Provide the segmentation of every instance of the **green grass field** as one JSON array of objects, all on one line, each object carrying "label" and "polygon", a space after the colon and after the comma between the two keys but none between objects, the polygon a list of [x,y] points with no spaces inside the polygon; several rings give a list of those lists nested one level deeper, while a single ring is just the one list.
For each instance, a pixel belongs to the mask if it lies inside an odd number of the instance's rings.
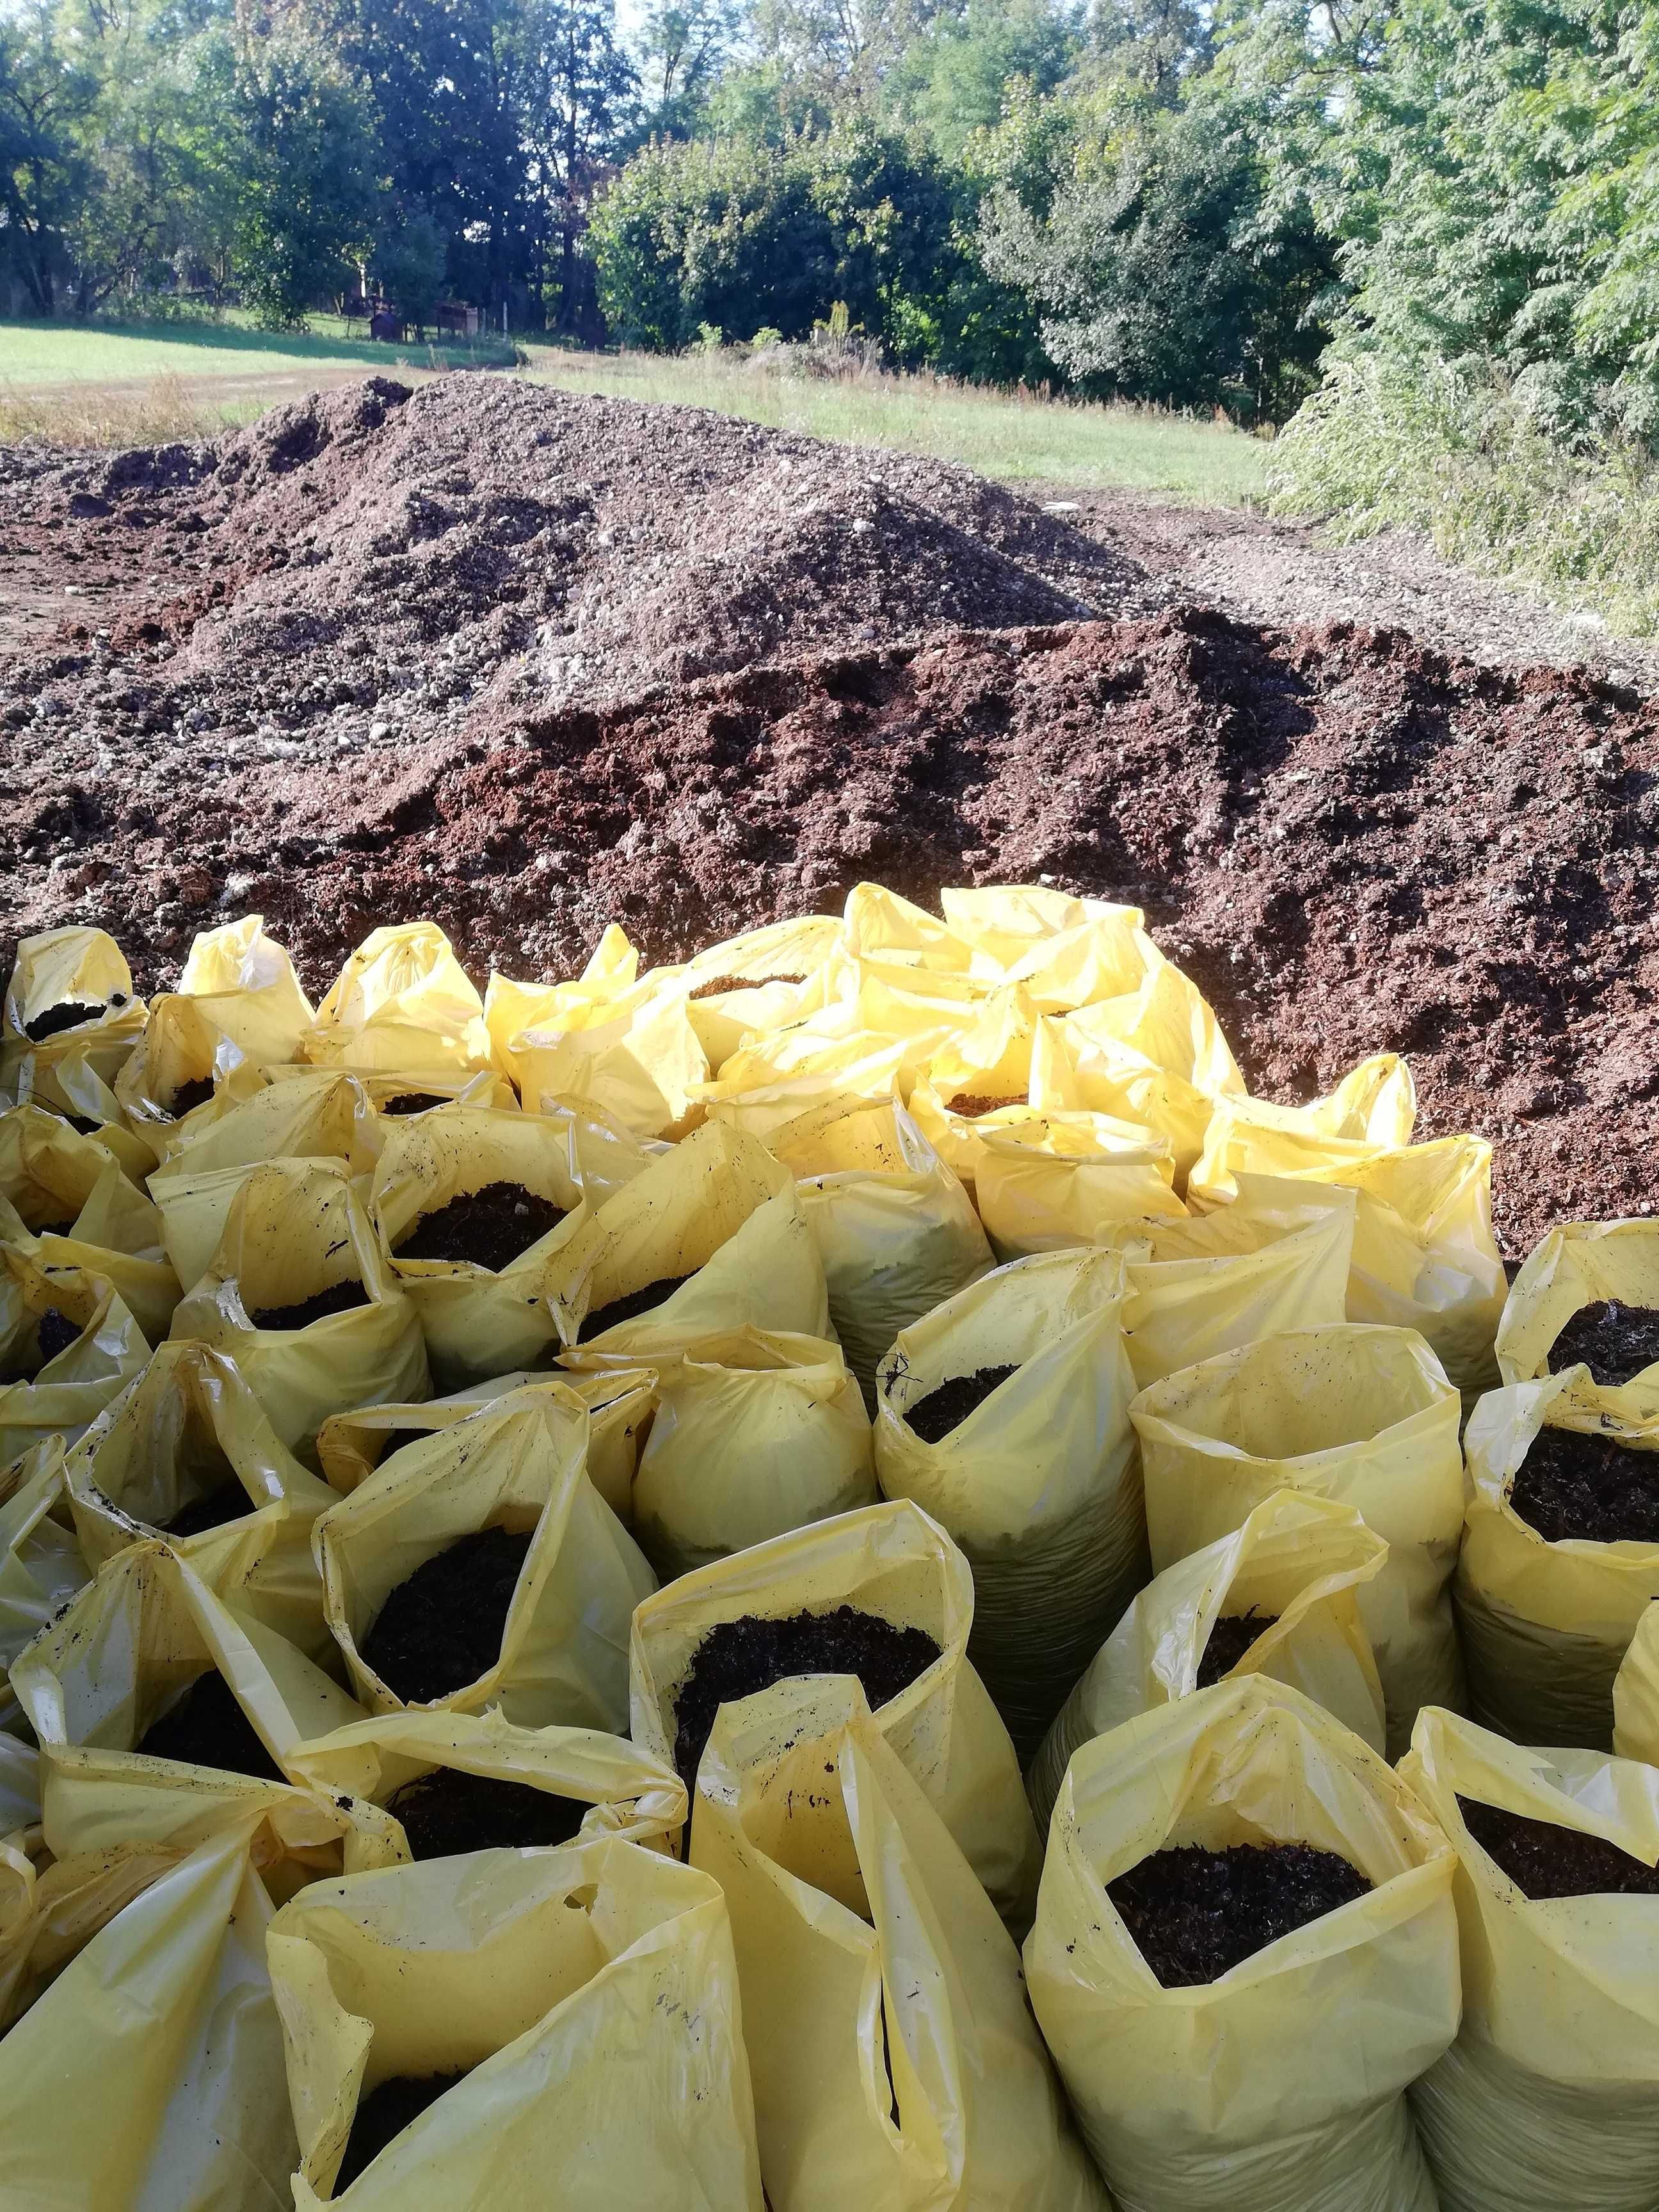
[{"label": "green grass field", "polygon": [[[1270,447],[1225,425],[1147,409],[1069,403],[962,387],[925,374],[831,380],[749,370],[731,357],[577,353],[526,341],[530,377],[562,388],[710,409],[811,435],[926,454],[960,463],[993,477],[1095,489],[1128,488],[1218,504],[1246,504],[1259,496]],[[434,373],[500,356],[500,347],[393,348],[347,337],[337,319],[318,317],[310,333],[277,336],[229,322],[119,327],[0,322],[0,444],[33,436],[78,446],[121,446],[213,434],[318,383],[337,383],[374,369]]]}]

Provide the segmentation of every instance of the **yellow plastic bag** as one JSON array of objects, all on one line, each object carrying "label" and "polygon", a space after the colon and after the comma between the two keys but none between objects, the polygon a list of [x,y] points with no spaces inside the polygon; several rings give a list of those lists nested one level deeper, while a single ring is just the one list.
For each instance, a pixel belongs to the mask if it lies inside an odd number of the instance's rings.
[{"label": "yellow plastic bag", "polygon": [[108,1923],[162,1875],[175,1868],[188,1853],[178,1850],[137,1847],[58,1860],[46,1849],[38,1828],[38,1817],[30,1832],[11,1832],[0,1841],[0,2034],[3,2034],[38,1999],[42,1991]]},{"label": "yellow plastic bag", "polygon": [[1073,2130],[1025,2000],[1018,1950],[935,1809],[875,1723],[854,1677],[788,1680],[720,1711],[700,1769],[691,1862],[720,1884],[729,1910],[752,2075],[762,2173],[772,2212],[906,2212],[921,2205],[988,2212],[1107,2212],[1107,2194]]},{"label": "yellow plastic bag", "polygon": [[[553,1850],[468,1854],[315,1886],[276,1917],[267,1950],[283,2029],[301,2160],[293,2184],[295,2212],[332,2203],[346,2212],[486,2212],[552,2199],[567,2212],[762,2212],[752,2105],[726,1905],[708,1877],[616,1837]],[[359,2100],[389,2079],[466,2074],[393,2140],[342,2193],[333,2186]]]},{"label": "yellow plastic bag", "polygon": [[525,1073],[515,1055],[515,1039],[539,1020],[556,1028],[559,1016],[571,1009],[586,1010],[614,1006],[629,995],[639,978],[639,954],[619,924],[608,924],[580,977],[552,985],[525,982],[492,972],[484,997],[484,1014],[496,1062],[519,1085]]},{"label": "yellow plastic bag", "polygon": [[644,1558],[586,1478],[587,1412],[580,1399],[556,1386],[518,1392],[413,1444],[319,1518],[315,1534],[329,1623],[363,1705],[375,1714],[401,1711],[404,1703],[362,1657],[360,1644],[391,1592],[421,1565],[461,1538],[491,1526],[534,1534],[504,1623],[499,1658],[477,1680],[420,1710],[476,1712],[494,1703],[518,1726],[568,1725],[619,1730],[628,1711],[628,1627],[635,1606],[656,1586]]},{"label": "yellow plastic bag", "polygon": [[315,1018],[287,951],[264,932],[263,916],[251,914],[194,937],[180,976],[179,992],[203,1001],[202,1012],[220,1030],[228,1050],[216,1054],[216,1066],[223,1074],[243,1059],[263,1066],[298,1060],[301,1037]]},{"label": "yellow plastic bag", "polygon": [[1468,1722],[1431,1708],[1421,1714],[1401,1776],[1442,1825],[1458,1856],[1454,1893],[1461,1933],[1464,2016],[1457,2041],[1414,2087],[1410,2099],[1443,2212],[1530,2212],[1540,2206],[1571,2206],[1574,2212],[1651,2212],[1659,2183],[1659,1904],[1651,1897],[1609,1893],[1530,1902],[1468,1832],[1459,1796],[1601,1838],[1651,1866],[1659,1856],[1659,1776],[1650,1767],[1578,1750],[1521,1750]]},{"label": "yellow plastic bag", "polygon": [[[1456,1923],[1450,1895],[1455,1859],[1442,1832],[1380,1757],[1296,1690],[1254,1674],[1159,1707],[1075,1753],[1056,1804],[1036,1922],[1024,1954],[1031,2002],[1091,2148],[1124,2212],[1436,2212],[1436,2201],[1401,2092],[1441,2056],[1457,2030],[1460,1986]],[[1166,1989],[1158,1982],[1110,1901],[1105,1885],[1158,1849],[1194,1844],[1212,1850],[1273,1841],[1303,1843],[1343,1856],[1374,1884],[1370,1893],[1269,1944],[1211,1984]]]},{"label": "yellow plastic bag", "polygon": [[[33,1089],[31,1070],[23,1071],[15,1103],[56,1114],[79,1133],[89,1135],[115,1155],[131,1182],[140,1189],[157,1164],[159,1132],[131,1130],[112,1085],[98,1072],[99,1052],[88,1046],[53,1063],[47,1089]],[[101,1056],[106,1060],[111,1054],[107,1047]]]},{"label": "yellow plastic bag", "polygon": [[808,915],[763,927],[702,950],[680,970],[690,1024],[714,1073],[749,1033],[773,1031],[792,1020],[817,974],[841,943],[842,924],[834,917]]},{"label": "yellow plastic bag", "polygon": [[862,1031],[834,1043],[803,1042],[803,1026],[748,1043],[724,1063],[719,1079],[699,1086],[694,1101],[708,1117],[763,1140],[804,1114],[854,1099],[886,1102],[901,1093],[908,1049],[904,1039],[889,1039]]},{"label": "yellow plastic bag", "polygon": [[[172,1335],[199,1340],[231,1355],[258,1398],[280,1438],[306,1466],[316,1467],[316,1431],[328,1415],[359,1405],[428,1395],[430,1379],[418,1317],[382,1253],[359,1191],[337,1162],[314,1160],[276,1160],[251,1172],[235,1194],[212,1259],[176,1310]],[[294,1328],[258,1326],[254,1315],[286,1311],[341,1285],[361,1285],[367,1302]]]},{"label": "yellow plastic bag", "polygon": [[1358,1612],[1358,1590],[1379,1573],[1389,1549],[1350,1506],[1284,1490],[1255,1508],[1239,1529],[1168,1567],[1138,1595],[1057,1716],[1028,1774],[1028,1788],[1043,1833],[1072,1756],[1082,1745],[1146,1711],[1193,1693],[1218,1620],[1259,1616],[1261,1626],[1247,1650],[1218,1680],[1261,1674],[1296,1687],[1380,1753],[1384,1748],[1384,1704],[1371,1647]]},{"label": "yellow plastic bag", "polygon": [[1038,1072],[1049,1104],[1097,1111],[1149,1124],[1170,1140],[1182,1182],[1201,1153],[1215,1100],[1223,1096],[1243,1096],[1244,1081],[1213,1011],[1188,978],[1148,945],[1144,975],[1132,988],[1044,1022],[1038,1048]]},{"label": "yellow plastic bag", "polygon": [[[145,1024],[146,1004],[133,994],[131,974],[113,939],[100,930],[71,925],[20,940],[0,1018],[0,1094],[13,1101],[29,1097],[53,1109],[74,1110],[57,1077],[60,1066],[69,1060],[94,1071],[104,1084],[110,1085]],[[50,1018],[70,1007],[95,1008],[83,1018],[57,1027]],[[32,1037],[31,1026],[44,1033]]]},{"label": "yellow plastic bag", "polygon": [[799,1612],[828,1613],[845,1605],[928,1633],[940,1647],[940,1657],[874,1714],[876,1723],[933,1804],[1005,1918],[1018,1927],[1028,1923],[1042,1855],[1012,1742],[966,1653],[973,1618],[973,1582],[967,1561],[942,1530],[913,1504],[900,1501],[868,1508],[752,1547],[678,1579],[641,1605],[631,1625],[629,1675],[630,1735],[636,1744],[665,1764],[673,1764],[676,1699],[697,1650],[717,1624],[746,1617],[785,1618]]},{"label": "yellow plastic bag", "polygon": [[1463,1489],[1459,1399],[1424,1340],[1410,1330],[1340,1324],[1284,1333],[1174,1374],[1139,1395],[1130,1411],[1141,1443],[1152,1562],[1157,1573],[1242,1525],[1254,1508],[1283,1488],[1351,1504],[1390,1548],[1384,1568],[1360,1590],[1359,1606],[1384,1690],[1390,1750],[1403,1749],[1419,1705],[1461,1705],[1462,1683],[1448,1589],[1462,1534]]},{"label": "yellow plastic bag", "polygon": [[[542,1286],[563,1343],[624,1363],[674,1352],[684,1341],[709,1331],[744,1325],[823,1338],[830,1333],[823,1264],[787,1170],[754,1139],[716,1123],[706,1126],[666,1152],[606,1200],[548,1267]],[[586,1317],[609,1304],[666,1279],[681,1285],[661,1303],[583,1341]]]},{"label": "yellow plastic bag", "polygon": [[1641,1615],[1613,1684],[1614,1720],[1613,1749],[1619,1757],[1659,1766],[1659,1613],[1651,1603]]},{"label": "yellow plastic bag", "polygon": [[[1582,1307],[1606,1301],[1637,1306],[1659,1306],[1659,1222],[1635,1218],[1612,1222],[1563,1224],[1548,1233],[1528,1256],[1510,1291],[1497,1334],[1497,1359],[1504,1384],[1543,1380],[1551,1372],[1551,1351],[1562,1328]],[[1649,1423],[1659,1418],[1659,1362],[1620,1384],[1597,1384],[1589,1366],[1576,1365],[1567,1404],[1587,1413],[1607,1414],[1616,1422]]]},{"label": "yellow plastic bag", "polygon": [[448,940],[434,922],[419,921],[378,928],[352,953],[317,1011],[316,1019],[301,1041],[301,1055],[313,1063],[410,1076],[492,1069],[495,1060],[480,997],[459,965]]},{"label": "yellow plastic bag", "polygon": [[1064,1003],[1079,1006],[1133,987],[1143,972],[1149,947],[1141,909],[1086,897],[1078,898],[1044,886],[1015,885],[942,889],[939,902],[948,927],[969,948],[971,971],[994,981],[1039,979],[1052,990],[1062,979],[1082,996],[1068,995]]},{"label": "yellow plastic bag", "polygon": [[1000,1261],[1090,1244],[1120,1243],[1143,1233],[1147,1220],[1184,1217],[1186,1210],[1173,1189],[1174,1157],[1170,1140],[1150,1129],[1094,1113],[1048,1113],[984,1129],[975,1177],[975,1200],[987,1233]]},{"label": "yellow plastic bag", "polygon": [[[64,1475],[81,1549],[94,1569],[135,1541],[161,1535],[211,1589],[317,1658],[333,1649],[323,1615],[321,1583],[312,1553],[312,1524],[336,1498],[329,1486],[303,1468],[279,1439],[250,1386],[228,1356],[192,1341],[161,1344],[141,1376],[98,1418],[73,1449]],[[168,1524],[182,1512],[222,1491],[241,1494],[241,1507],[228,1520],[183,1535],[169,1534]]]},{"label": "yellow plastic bag", "polygon": [[679,1129],[687,1114],[694,1088],[709,1080],[710,1065],[690,1016],[682,969],[666,969],[637,974],[637,953],[613,923],[580,979],[570,983],[540,988],[492,977],[488,1013],[499,1058],[517,1081],[526,1108],[538,1111],[544,1100],[563,1097],[595,1102],[641,1138],[658,1137]]},{"label": "yellow plastic bag", "polygon": [[1571,1745],[1604,1753],[1613,1747],[1613,1683],[1639,1620],[1659,1589],[1659,1545],[1636,1541],[1547,1540],[1514,1511],[1509,1496],[1528,1449],[1546,1425],[1614,1438],[1639,1450],[1659,1450],[1659,1419],[1632,1424],[1584,1410],[1574,1401],[1574,1384],[1583,1370],[1569,1370],[1565,1376],[1488,1393],[1478,1404],[1464,1437],[1468,1480],[1466,1527],[1453,1592],[1468,1675],[1469,1709],[1475,1720],[1524,1744]]},{"label": "yellow plastic bag", "polygon": [[272,1906],[250,1861],[246,1836],[234,1831],[216,1838],[160,1875],[97,1934],[0,2045],[0,2163],[8,2204],[20,2212],[280,2212],[297,2146],[285,2088],[282,2039],[264,1954]]},{"label": "yellow plastic bag", "polygon": [[[1202,1158],[1192,1176],[1190,1195],[1214,1204],[1231,1197],[1239,1169],[1352,1188],[1358,1200],[1347,1304],[1348,1319],[1416,1328],[1428,1340],[1456,1387],[1468,1393],[1486,1389],[1498,1378],[1493,1342],[1508,1288],[1491,1220],[1491,1146],[1483,1138],[1456,1136],[1419,1146],[1375,1143],[1369,1137],[1334,1134],[1297,1114],[1316,1116],[1328,1102],[1307,1109],[1277,1109],[1257,1100],[1218,1100]],[[1373,1082],[1366,1062],[1358,1074],[1362,1103],[1346,1116],[1331,1106],[1328,1115],[1346,1128],[1362,1113],[1368,1127],[1398,1127],[1406,1116],[1399,1084],[1390,1073]]]},{"label": "yellow plastic bag", "polygon": [[[407,1709],[348,1725],[294,1752],[295,1771],[329,1795],[364,1800],[386,1810],[399,1861],[410,1861],[407,1836],[388,1802],[408,1783],[444,1768],[514,1784],[590,1806],[580,1829],[584,1839],[611,1833],[666,1850],[677,1847],[686,1818],[686,1788],[673,1771],[617,1736],[580,1728],[517,1728],[495,1709],[480,1714]],[[347,1836],[344,1872],[359,1871],[356,1837]],[[376,1855],[365,1864],[386,1863]]]},{"label": "yellow plastic bag", "polygon": [[[912,967],[929,973],[967,975],[974,956],[970,942],[948,924],[879,884],[861,881],[849,891],[843,909],[842,939],[847,953],[857,962],[878,957],[896,966]],[[981,933],[993,925],[994,892],[981,893]],[[1020,912],[1020,895],[1017,890],[1004,910],[1005,924]],[[999,981],[1003,963],[993,961]]]},{"label": "yellow plastic bag", "polygon": [[[1028,1756],[1149,1571],[1138,1454],[1127,1411],[1135,1391],[1122,1334],[1123,1268],[1118,1252],[1087,1249],[1036,1256],[995,1269],[901,1334],[881,1364],[876,1425],[877,1474],[884,1495],[912,1498],[946,1530],[970,1562],[975,1589],[970,1655],[1023,1756]],[[941,1440],[930,1443],[908,1425],[907,1412],[949,1378],[1010,1365],[1016,1370]]]},{"label": "yellow plastic bag", "polygon": [[[70,1598],[85,1585],[90,1576],[68,1517],[62,1437],[54,1436],[28,1449],[0,1475],[0,1727],[15,1730],[22,1717],[6,1681],[11,1663]],[[38,1816],[38,1809],[21,1822],[9,1815],[20,1809],[10,1795],[21,1778],[14,1771],[0,1771],[0,1836]]]},{"label": "yellow plastic bag", "polygon": [[[560,1340],[540,1290],[549,1264],[591,1218],[568,1119],[550,1121],[532,1114],[454,1106],[393,1124],[368,1187],[368,1212],[388,1264],[418,1316],[435,1388],[452,1392],[479,1380],[550,1361]],[[497,1272],[477,1264],[400,1257],[398,1249],[421,1218],[489,1184],[514,1183],[563,1209],[563,1218]]]},{"label": "yellow plastic bag", "polygon": [[150,1342],[165,1334],[181,1290],[164,1248],[161,1218],[155,1206],[131,1182],[121,1164],[102,1143],[77,1133],[61,1118],[35,1107],[26,1106],[0,1115],[0,1238],[26,1247],[43,1268],[89,1267],[109,1279]]},{"label": "yellow plastic bag", "polygon": [[[83,1267],[46,1271],[27,1251],[0,1243],[0,1374],[19,1378],[0,1383],[0,1466],[56,1434],[70,1445],[142,1370],[149,1357],[149,1345],[108,1279]],[[75,1340],[47,1359],[40,1360],[40,1322],[53,1315],[79,1329]]]},{"label": "yellow plastic bag", "polygon": [[655,1368],[656,1407],[633,1486],[631,1524],[642,1550],[663,1581],[795,1528],[877,1502],[870,1425],[858,1385],[835,1342],[750,1328],[697,1337]]},{"label": "yellow plastic bag", "polygon": [[[226,1606],[164,1542],[137,1543],[112,1559],[12,1666],[11,1686],[42,1746],[42,1823],[47,1845],[60,1858],[130,1846],[187,1850],[233,1828],[251,1837],[257,1864],[286,1886],[341,1867],[343,1837],[356,1828],[365,1854],[381,1836],[380,1863],[397,1855],[383,1814],[301,1784],[289,1759],[295,1746],[363,1717],[362,1708],[285,1638]],[[273,1762],[290,1779],[282,1782],[138,1752],[135,1747],[185,1691],[216,1667]]]},{"label": "yellow plastic bag", "polygon": [[1345,1316],[1356,1201],[1352,1191],[1244,1173],[1237,1177],[1238,1195],[1232,1202],[1192,1219],[1155,1220],[1144,1224],[1145,1256],[1132,1248],[1127,1255],[1127,1344],[1138,1388],[1144,1389],[1184,1367],[1286,1330],[1342,1322]]},{"label": "yellow plastic bag", "polygon": [[989,1269],[993,1259],[973,1205],[962,1186],[896,1101],[841,1101],[803,1115],[773,1133],[769,1149],[798,1181],[800,1201],[823,1266],[831,1322],[867,1400],[872,1403],[876,1367],[901,1331]]},{"label": "yellow plastic bag", "polygon": [[644,1430],[654,1407],[654,1376],[649,1369],[606,1367],[592,1373],[521,1371],[493,1378],[445,1397],[408,1404],[383,1404],[329,1418],[319,1431],[318,1451],[323,1474],[333,1489],[342,1495],[351,1493],[386,1457],[414,1437],[443,1429],[516,1391],[562,1385],[580,1396],[590,1411],[588,1475],[600,1495],[626,1526],[631,1522],[633,1486]]}]

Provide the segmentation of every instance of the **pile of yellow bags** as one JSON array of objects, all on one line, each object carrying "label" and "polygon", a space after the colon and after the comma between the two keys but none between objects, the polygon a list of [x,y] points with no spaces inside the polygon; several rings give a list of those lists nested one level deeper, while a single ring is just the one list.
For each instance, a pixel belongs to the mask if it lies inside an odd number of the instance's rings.
[{"label": "pile of yellow bags", "polygon": [[[1213,1011],[1127,908],[1034,885],[944,891],[939,915],[863,884],[839,915],[780,921],[653,969],[613,924],[578,977],[477,986],[431,922],[377,928],[315,1004],[257,915],[199,936],[174,990],[144,1002],[107,936],[61,929],[21,945],[0,1021],[0,2187],[19,2212],[503,2212],[531,2202],[630,2212],[1514,2212],[1540,2201],[1651,2212],[1659,2136],[1659,2017],[1644,1994],[1647,1898],[1529,1899],[1474,1838],[1469,1800],[1601,1838],[1644,1872],[1659,1859],[1659,1550],[1648,1541],[1547,1538],[1510,1502],[1534,1440],[1559,1431],[1659,1450],[1659,1365],[1611,1383],[1552,1349],[1585,1308],[1659,1298],[1659,1230],[1568,1224],[1508,1284],[1491,1230],[1490,1148],[1474,1135],[1417,1143],[1411,1072],[1382,1052],[1305,1105],[1254,1099]],[[1224,1854],[1283,1843],[1335,1855],[1360,1892],[1191,1986],[1160,1983],[1113,1887],[1157,1853]]]}]

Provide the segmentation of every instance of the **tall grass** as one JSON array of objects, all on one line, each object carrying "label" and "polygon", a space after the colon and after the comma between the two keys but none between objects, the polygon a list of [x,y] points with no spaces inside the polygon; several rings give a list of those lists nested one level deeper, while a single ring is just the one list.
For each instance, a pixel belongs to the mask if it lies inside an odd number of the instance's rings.
[{"label": "tall grass", "polygon": [[204,398],[175,373],[166,373],[131,387],[73,384],[45,391],[29,390],[0,380],[0,445],[40,441],[72,448],[117,449],[208,438],[261,411],[258,402],[215,403]]},{"label": "tall grass", "polygon": [[1435,366],[1420,374],[1366,362],[1340,364],[1278,439],[1267,474],[1267,501],[1277,511],[1322,518],[1331,535],[1349,541],[1394,526],[1424,530],[1445,556],[1494,577],[1530,586],[1555,603],[1596,611],[1618,629],[1637,635],[1659,630],[1659,470],[1651,455],[1632,444],[1603,437],[1571,451],[1545,433],[1512,386],[1496,374]]}]

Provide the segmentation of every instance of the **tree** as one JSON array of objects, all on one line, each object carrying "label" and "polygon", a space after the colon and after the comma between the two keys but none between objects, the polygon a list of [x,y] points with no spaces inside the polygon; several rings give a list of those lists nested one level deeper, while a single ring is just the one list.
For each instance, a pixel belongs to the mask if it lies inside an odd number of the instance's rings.
[{"label": "tree", "polygon": [[52,9],[42,0],[37,1],[11,20],[0,19],[0,242],[36,313],[47,317],[55,311],[59,287],[74,271],[70,235],[91,179],[93,168],[82,139],[82,128],[97,104],[96,75],[64,46]]},{"label": "tree", "polygon": [[1067,76],[1079,57],[1072,24],[1048,0],[969,0],[960,13],[940,12],[909,47],[894,74],[893,102],[901,114],[920,125],[935,148],[950,160],[960,157],[972,132],[998,125],[1014,83],[1046,96]]},{"label": "tree", "polygon": [[594,194],[610,169],[609,157],[626,122],[637,82],[632,64],[616,42],[613,0],[524,0],[512,53],[512,81],[527,159],[527,188],[535,203],[540,235],[552,241],[557,268],[556,329],[589,340],[599,336],[592,269],[580,251]]},{"label": "tree", "polygon": [[742,0],[659,0],[647,11],[635,43],[643,135],[681,137],[690,137],[706,111],[708,101],[736,47],[743,21]]},{"label": "tree", "polygon": [[373,252],[372,266],[376,281],[405,320],[413,322],[422,341],[443,289],[447,246],[442,232],[428,210],[418,202],[406,204],[387,204]]}]

